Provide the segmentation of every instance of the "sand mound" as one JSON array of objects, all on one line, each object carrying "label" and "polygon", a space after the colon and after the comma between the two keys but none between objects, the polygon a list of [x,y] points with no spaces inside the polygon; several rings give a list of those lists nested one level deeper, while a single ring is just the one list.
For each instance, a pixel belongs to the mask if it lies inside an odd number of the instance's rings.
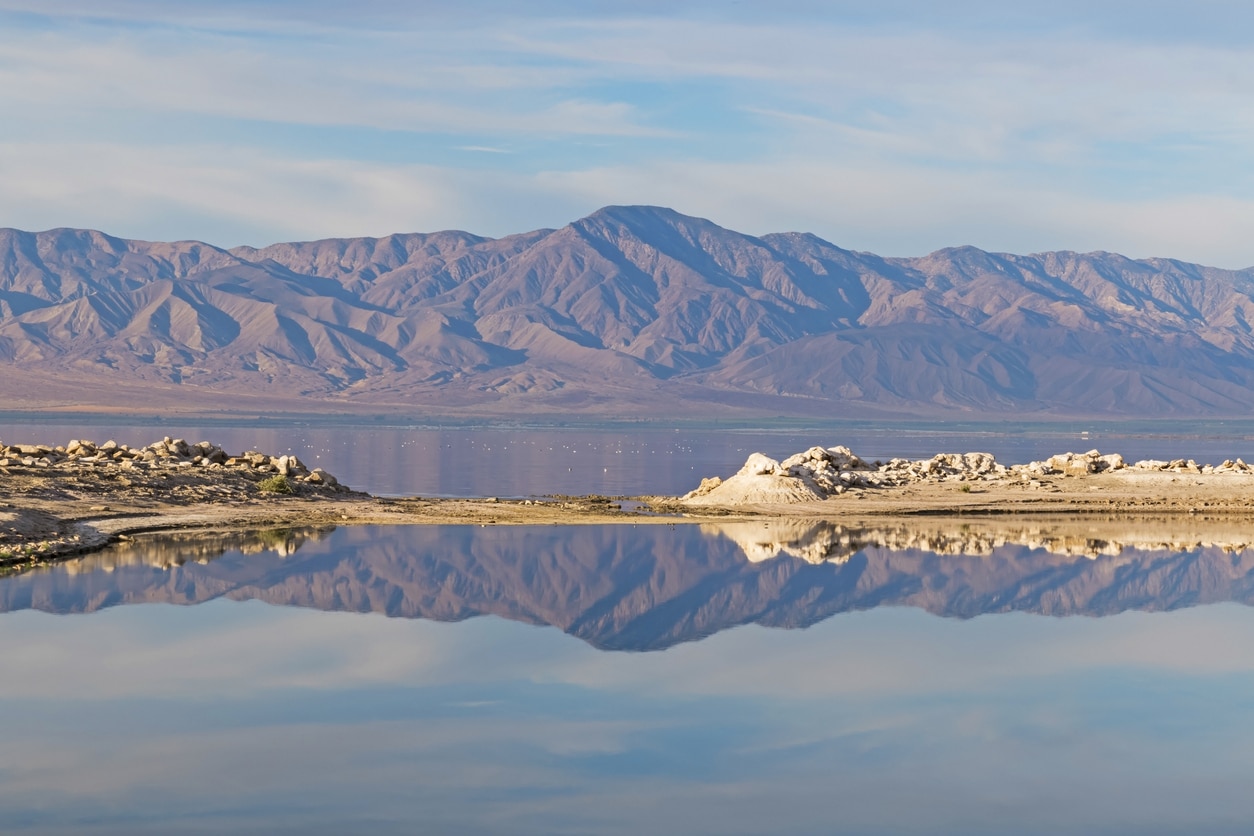
[{"label": "sand mound", "polygon": [[741,470],[726,480],[704,479],[700,488],[684,497],[686,504],[698,506],[716,506],[764,503],[793,503],[824,499],[828,495],[806,475],[792,475],[782,469],[780,463],[760,453],[755,453],[750,456]]}]

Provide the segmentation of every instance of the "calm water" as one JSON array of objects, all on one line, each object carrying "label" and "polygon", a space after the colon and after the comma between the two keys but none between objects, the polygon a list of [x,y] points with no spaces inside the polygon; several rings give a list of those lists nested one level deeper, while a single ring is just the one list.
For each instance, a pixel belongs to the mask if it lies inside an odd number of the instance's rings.
[{"label": "calm water", "polygon": [[[922,522],[909,529],[865,530],[775,520],[769,525],[350,528],[150,537],[55,567],[0,579],[0,832],[28,834],[409,834],[1246,833],[1254,811],[1248,780],[1254,758],[1254,533],[1234,524],[1217,533],[1158,524],[1080,532]],[[299,455],[357,487],[384,494],[525,496],[558,493],[679,493],[706,475],[733,473],[753,450],[779,457],[816,445],[846,444],[868,459],[985,449],[1008,463],[1094,447],[1133,458],[1254,459],[1254,428],[1230,425],[979,426],[737,430],[657,427],[489,429],[278,427],[80,422],[53,418],[0,425],[6,443],[86,438],[142,444],[166,435]]]},{"label": "calm water", "polygon": [[0,580],[0,831],[7,833],[921,833],[1239,833],[1254,817],[1248,777],[1254,762],[1254,552],[1226,536],[1173,548],[1131,531],[1128,540],[1049,539],[1036,532],[924,531],[918,536],[957,555],[899,546],[913,534],[780,522],[759,532],[742,526],[368,527],[145,539],[71,563]]},{"label": "calm water", "polygon": [[755,450],[779,459],[816,445],[828,447],[843,444],[866,459],[927,458],[938,452],[990,451],[1004,463],[1021,463],[1068,451],[1119,452],[1127,458],[1188,458],[1215,463],[1237,456],[1254,462],[1254,424],[1221,423],[1018,425],[1014,424],[850,425],[806,430],[765,427],[755,429],[638,427],[586,428],[283,427],[233,424],[124,423],[47,416],[0,422],[0,439],[7,443],[65,443],[73,437],[143,446],[164,436],[213,441],[233,452],[255,449],[271,453],[295,452],[310,466],[321,466],[353,487],[382,495],[525,497],[558,494],[679,494],[695,488],[706,475],[730,476]]}]

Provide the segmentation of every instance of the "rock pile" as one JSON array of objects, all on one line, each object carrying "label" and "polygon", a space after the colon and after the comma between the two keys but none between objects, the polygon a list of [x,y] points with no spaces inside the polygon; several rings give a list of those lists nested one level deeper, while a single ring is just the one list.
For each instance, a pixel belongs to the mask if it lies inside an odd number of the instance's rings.
[{"label": "rock pile", "polygon": [[1199,465],[1193,460],[1187,460],[1179,459],[1170,461],[1144,460],[1136,462],[1132,467],[1142,470],[1151,470],[1181,473],[1208,474],[1219,473],[1254,473],[1254,468],[1246,464],[1241,458],[1234,460],[1226,460],[1218,465]]},{"label": "rock pile", "polygon": [[851,489],[886,488],[928,482],[1020,481],[1039,488],[1041,478],[1055,476],[1085,476],[1123,470],[1207,474],[1254,474],[1254,468],[1240,460],[1226,460],[1220,465],[1198,465],[1194,460],[1144,460],[1128,466],[1120,454],[1103,455],[1097,449],[1078,454],[1069,452],[1052,456],[1045,460],[1010,466],[999,464],[991,454],[980,452],[938,454],[926,460],[893,459],[885,463],[869,464],[844,446],[825,448],[816,446],[778,462],[758,452],[751,455],[739,472],[725,481],[716,477],[703,479],[698,488],[680,498],[688,505],[718,506],[757,503],[800,502],[837,496]]},{"label": "rock pile", "polygon": [[874,481],[875,486],[891,486],[923,481],[959,481],[1004,479],[1009,469],[998,463],[991,454],[980,452],[971,452],[961,454],[938,454],[927,460],[914,461],[896,458],[879,468],[880,478]]},{"label": "rock pile", "polygon": [[208,440],[190,444],[186,440],[167,437],[142,448],[133,448],[112,440],[99,444],[86,440],[72,440],[63,446],[0,444],[0,468],[80,469],[85,467],[150,471],[204,469],[209,471],[227,470],[258,481],[277,475],[299,483],[328,488],[339,488],[339,482],[334,476],[320,468],[309,469],[296,455],[274,456],[251,450],[233,456]]}]

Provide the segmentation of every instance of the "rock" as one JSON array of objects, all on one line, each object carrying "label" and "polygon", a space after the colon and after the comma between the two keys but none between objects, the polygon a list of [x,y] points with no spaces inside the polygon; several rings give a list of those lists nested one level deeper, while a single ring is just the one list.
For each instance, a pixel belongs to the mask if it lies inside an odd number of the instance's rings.
[{"label": "rock", "polygon": [[309,483],[317,485],[325,485],[333,488],[341,483],[335,477],[320,468],[316,468],[304,479]]},{"label": "rock", "polygon": [[1060,473],[1071,476],[1081,476],[1097,472],[1100,468],[1099,464],[1100,454],[1096,449],[1084,454],[1067,453],[1055,455],[1045,461],[1046,473]]},{"label": "rock", "polygon": [[[987,452],[941,453],[922,461],[895,458],[873,467],[844,447],[821,448],[816,446],[778,462],[758,452],[749,456],[742,468],[725,482],[716,477],[703,479],[697,489],[683,496],[682,502],[699,505],[734,505],[754,502],[767,503],[801,502],[841,495],[848,490],[898,486],[925,481],[960,481],[1013,479],[1033,488],[1047,487],[1040,477],[1051,475],[1083,476],[1129,469],[1121,454],[1103,454],[1096,448],[1080,454],[1070,452],[1055,455],[1045,460],[1006,468]],[[1200,466],[1194,461],[1180,459],[1169,462],[1152,460],[1139,461],[1130,467],[1141,470],[1173,470],[1201,475],[1219,473],[1251,473],[1245,462],[1228,460],[1218,467]]]},{"label": "rock", "polygon": [[827,450],[821,447],[815,446],[802,453],[795,454],[779,462],[780,470],[787,471],[797,467],[810,467],[824,464],[831,461],[831,456]]},{"label": "rock", "polygon": [[723,480],[719,477],[715,476],[713,477],[703,478],[698,488],[684,496],[684,500],[707,494],[722,484]]},{"label": "rock", "polygon": [[782,472],[780,463],[760,453],[755,452],[749,456],[745,463],[737,474],[750,476],[757,475],[772,475]]},{"label": "rock", "polygon": [[[81,468],[86,471],[94,468],[111,470],[110,477],[116,479],[122,469],[133,471],[148,471],[156,478],[168,478],[174,474],[160,471],[233,468],[254,481],[267,472],[295,479],[307,480],[311,473],[295,454],[272,456],[253,450],[239,456],[233,456],[208,440],[189,445],[185,440],[168,438],[135,449],[111,439],[100,446],[86,439],[72,439],[63,446],[50,446],[39,444],[6,446],[0,443],[0,467]],[[317,477],[311,483],[322,487],[344,490],[333,475],[319,468]],[[121,479],[114,484],[123,485],[127,480]]]},{"label": "rock", "polygon": [[840,470],[867,470],[871,469],[870,465],[854,454],[849,448],[842,446],[827,448],[830,455],[830,460],[834,467]]}]

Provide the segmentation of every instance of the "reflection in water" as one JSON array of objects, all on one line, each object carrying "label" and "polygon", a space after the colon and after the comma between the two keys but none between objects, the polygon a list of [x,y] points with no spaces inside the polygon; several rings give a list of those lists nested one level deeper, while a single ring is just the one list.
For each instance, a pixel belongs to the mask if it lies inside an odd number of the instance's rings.
[{"label": "reflection in water", "polygon": [[1161,610],[1219,601],[1254,602],[1254,556],[1240,530],[1213,523],[1183,530],[1153,523],[994,524],[911,522],[876,528],[851,528],[810,521],[776,521],[701,526],[439,527],[381,527],[142,537],[99,554],[0,581],[0,609],[81,613],[119,604],[153,602],[192,604],[223,598],[334,611],[377,612],[391,616],[452,621],[490,614],[518,621],[555,626],[602,649],[657,650],[751,622],[774,627],[805,627],[841,612],[891,605],[913,606],[938,615],[965,617],[1013,610],[1058,615],[1106,615],[1131,610]]},{"label": "reflection in water", "polygon": [[[1235,529],[1061,524],[1043,531],[924,523],[922,528],[866,530],[772,522],[770,528],[670,526],[367,528],[142,538],[79,561],[0,580],[0,777],[0,832],[7,834],[473,834],[873,834],[1244,833],[1254,813],[1247,777],[1254,768],[1254,608],[1190,605],[1207,601],[1251,601],[1251,563]],[[973,619],[932,617],[1010,611],[1099,614],[1177,607],[1172,613],[1126,612],[1111,618],[1042,618],[1013,613]],[[599,647],[668,650],[607,654],[556,631],[518,622],[554,625]],[[723,629],[751,622],[808,630]],[[940,554],[915,547],[924,544],[982,555]],[[200,606],[114,606],[142,601]]]},{"label": "reflection in water", "polygon": [[1160,551],[1181,552],[1212,548],[1232,553],[1244,552],[1254,541],[1250,528],[1230,522],[1209,522],[1204,525],[1173,521],[1137,520],[1074,522],[965,521],[917,519],[873,526],[846,526],[823,521],[786,520],[708,524],[701,526],[707,533],[724,535],[738,544],[750,561],[758,562],[786,555],[813,563],[842,563],[871,546],[893,551],[920,550],[943,555],[988,556],[1008,546],[1020,546],[1057,555],[1080,557],[1118,556],[1126,551]]},{"label": "reflection in water", "polygon": [[282,557],[292,555],[307,542],[322,540],[335,526],[324,526],[215,533],[199,531],[180,532],[126,539],[108,549],[55,565],[55,569],[71,575],[103,571],[108,572],[124,567],[152,567],[166,569],[191,563],[206,564],[228,552],[250,555],[269,553]]}]

